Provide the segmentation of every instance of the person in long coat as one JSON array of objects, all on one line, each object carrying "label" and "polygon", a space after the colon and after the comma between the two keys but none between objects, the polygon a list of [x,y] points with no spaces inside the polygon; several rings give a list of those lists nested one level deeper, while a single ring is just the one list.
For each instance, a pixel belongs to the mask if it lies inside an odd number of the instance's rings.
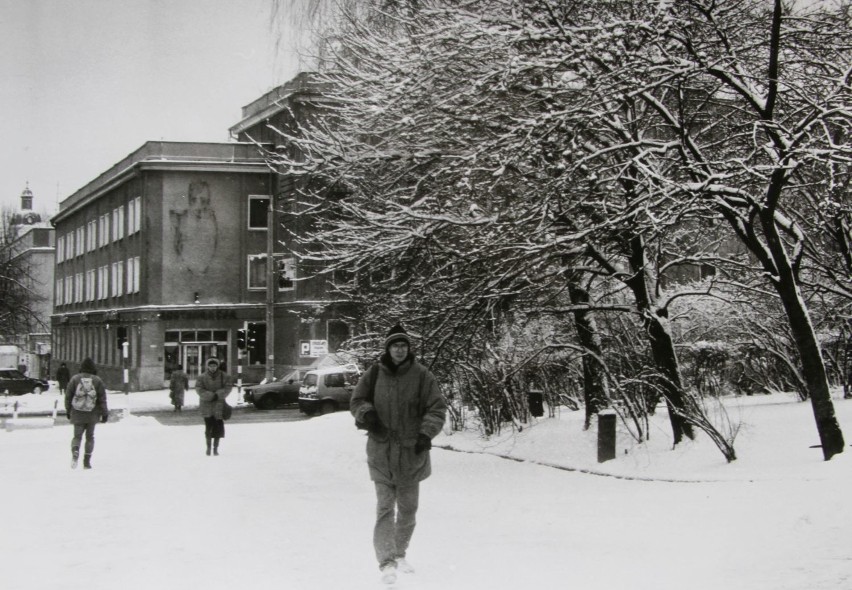
[{"label": "person in long coat", "polygon": [[[85,469],[91,469],[91,459],[95,443],[94,435],[96,423],[108,421],[108,410],[106,389],[104,383],[98,376],[94,363],[90,358],[85,358],[80,365],[80,372],[71,377],[65,390],[65,403],[66,415],[75,428],[71,444],[72,458],[71,468],[77,468],[82,437],[85,433],[84,461],[83,465]],[[94,406],[86,411],[85,405],[73,401],[79,385],[82,390],[94,391]]]},{"label": "person in long coat", "polygon": [[359,379],[350,403],[350,410],[356,421],[368,425],[367,456],[370,477],[375,485],[377,500],[377,514],[373,535],[374,549],[384,583],[395,583],[397,571],[412,573],[413,569],[405,557],[416,523],[420,483],[431,475],[430,441],[441,432],[446,416],[446,405],[436,380],[432,373],[413,356],[410,337],[400,325],[396,325],[388,333],[384,343],[385,350],[375,369],[371,368]]},{"label": "person in long coat", "polygon": [[60,366],[56,373],[56,379],[58,383],[59,392],[64,395],[67,386],[70,379],[70,372],[66,364],[67,363],[62,362]]},{"label": "person in long coat", "polygon": [[209,358],[206,363],[206,371],[196,379],[196,391],[199,396],[199,411],[205,423],[206,454],[219,456],[220,439],[225,437],[224,420],[223,412],[226,398],[231,393],[233,386],[233,380],[228,374],[220,370],[220,361],[215,358]]},{"label": "person in long coat", "polygon": [[188,375],[182,370],[182,366],[178,365],[171,373],[169,386],[170,392],[169,396],[175,412],[181,412],[185,399],[185,392],[189,385]]}]

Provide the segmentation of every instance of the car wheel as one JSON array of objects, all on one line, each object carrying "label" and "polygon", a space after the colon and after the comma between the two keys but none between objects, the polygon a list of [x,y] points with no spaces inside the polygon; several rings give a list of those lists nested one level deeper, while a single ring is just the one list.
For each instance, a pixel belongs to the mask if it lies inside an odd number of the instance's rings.
[{"label": "car wheel", "polygon": [[320,414],[323,415],[332,413],[336,411],[336,404],[331,401],[324,401],[320,407]]},{"label": "car wheel", "polygon": [[256,407],[263,410],[271,410],[275,408],[278,404],[278,400],[272,395],[266,395],[256,402]]},{"label": "car wheel", "polygon": [[33,394],[39,395],[42,394],[43,391],[41,387],[39,386],[35,386],[33,389]]}]

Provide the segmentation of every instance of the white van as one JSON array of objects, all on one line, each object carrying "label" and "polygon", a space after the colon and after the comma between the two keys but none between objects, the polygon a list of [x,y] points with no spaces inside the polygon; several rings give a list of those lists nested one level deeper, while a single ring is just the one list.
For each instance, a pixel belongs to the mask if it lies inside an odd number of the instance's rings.
[{"label": "white van", "polygon": [[301,412],[309,415],[330,413],[343,409],[348,409],[350,400],[361,373],[356,365],[350,365],[330,367],[308,371],[303,380],[299,392],[298,406]]}]

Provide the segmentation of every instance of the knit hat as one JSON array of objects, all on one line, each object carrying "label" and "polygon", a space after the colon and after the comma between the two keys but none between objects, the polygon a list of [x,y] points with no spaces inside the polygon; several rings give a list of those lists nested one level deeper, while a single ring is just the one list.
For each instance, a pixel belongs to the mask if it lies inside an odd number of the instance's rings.
[{"label": "knit hat", "polygon": [[386,351],[389,349],[390,345],[396,342],[404,342],[411,346],[411,342],[409,336],[399,323],[390,329],[385,339],[384,346]]},{"label": "knit hat", "polygon": [[214,364],[218,367],[220,363],[218,359],[214,357],[210,357],[206,362],[206,366],[214,365]]}]

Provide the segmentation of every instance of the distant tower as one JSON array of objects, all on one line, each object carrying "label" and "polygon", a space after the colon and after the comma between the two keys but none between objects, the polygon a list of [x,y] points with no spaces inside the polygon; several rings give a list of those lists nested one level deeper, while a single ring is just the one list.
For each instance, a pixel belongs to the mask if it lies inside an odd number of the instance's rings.
[{"label": "distant tower", "polygon": [[33,210],[33,203],[34,195],[29,188],[28,183],[21,194],[21,211],[16,213],[12,217],[12,226],[16,228],[19,234],[28,226],[33,226],[42,222],[41,216]]},{"label": "distant tower", "polygon": [[32,205],[33,203],[33,193],[29,188],[28,181],[24,190],[21,195],[21,211],[29,211],[33,209]]}]

